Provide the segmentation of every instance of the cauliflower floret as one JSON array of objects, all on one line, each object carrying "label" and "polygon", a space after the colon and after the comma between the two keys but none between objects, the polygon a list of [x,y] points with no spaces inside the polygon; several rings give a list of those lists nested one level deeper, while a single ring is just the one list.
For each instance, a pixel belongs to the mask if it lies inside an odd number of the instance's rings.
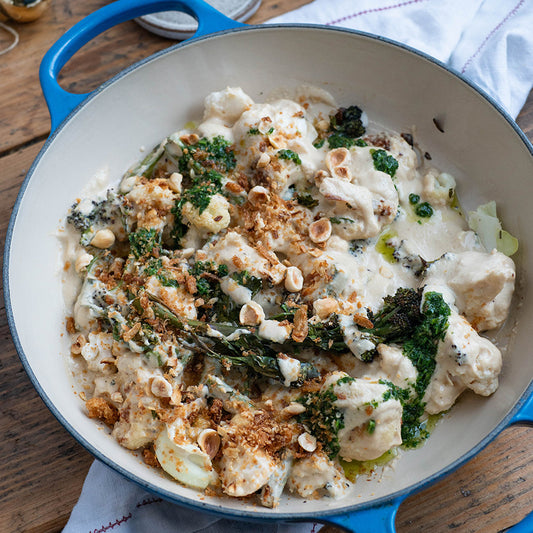
[{"label": "cauliflower floret", "polygon": [[333,392],[338,399],[333,404],[343,413],[344,427],[339,432],[338,436],[340,448],[339,454],[343,459],[364,461],[376,459],[393,447],[402,444],[401,433],[402,407],[399,401],[395,399],[389,399],[383,402],[383,395],[389,389],[386,385],[375,382],[369,382],[362,379],[351,378],[345,372],[333,372],[326,380],[322,387],[323,392],[333,384]]},{"label": "cauliflower floret", "polygon": [[187,201],[182,208],[182,214],[188,222],[200,230],[215,234],[228,227],[230,220],[230,215],[229,211],[230,205],[226,198],[220,194],[215,194],[211,199],[208,206],[200,213],[199,209]]},{"label": "cauliflower floret", "polygon": [[270,455],[263,450],[250,447],[242,444],[238,446],[226,447],[223,450],[223,455],[220,461],[220,476],[224,492],[229,495],[237,497],[246,496],[255,492],[265,485],[269,480],[276,468],[277,463]]},{"label": "cauliflower floret", "polygon": [[130,386],[126,398],[119,411],[119,420],[115,425],[112,434],[115,439],[123,446],[129,449],[134,450],[147,445],[155,440],[161,429],[162,422],[158,418],[153,416],[158,403],[153,397],[146,395],[148,380],[142,380],[138,383]]},{"label": "cauliflower floret", "polygon": [[133,214],[134,218],[137,222],[139,228],[154,229],[160,232],[169,221],[171,216],[170,212],[174,206],[176,197],[175,193],[170,189],[168,180],[164,179],[155,179],[142,183],[138,183],[133,188],[126,196],[133,207]]},{"label": "cauliflower floret", "polygon": [[232,127],[244,111],[253,105],[253,101],[249,96],[245,94],[241,88],[232,88],[228,87],[221,91],[211,93],[206,97],[205,102],[204,120],[197,128],[201,136],[211,138],[218,136],[222,136],[227,140],[232,143],[234,142]]},{"label": "cauliflower floret", "polygon": [[210,119],[215,117],[223,120],[226,126],[231,126],[238,120],[242,113],[252,106],[254,102],[240,87],[228,87],[224,90],[210,93],[205,99],[205,103],[204,120]]},{"label": "cauliflower floret", "polygon": [[183,287],[164,286],[156,276],[150,276],[145,283],[145,290],[151,295],[159,299],[172,311],[178,315],[190,319],[197,319],[197,311],[194,304],[195,300],[193,295],[189,294]]},{"label": "cauliflower floret", "polygon": [[280,191],[305,176],[310,178],[321,166],[321,153],[312,144],[317,135],[316,130],[306,117],[306,110],[299,104],[293,101],[283,99],[267,104],[255,104],[245,111],[233,127],[233,133],[236,143],[239,147],[240,159],[245,171],[250,171],[259,166],[270,182],[270,186]]},{"label": "cauliflower floret", "polygon": [[400,135],[389,133],[382,134],[387,144],[387,151],[398,161],[398,166],[394,178],[402,194],[402,190],[412,192],[413,180],[419,175],[415,172],[419,164],[417,155],[410,144],[405,141]]},{"label": "cauliflower floret", "polygon": [[449,324],[444,341],[439,344],[436,360],[436,368],[422,401],[427,402],[426,411],[432,415],[449,409],[453,404],[458,396],[467,388],[480,395],[487,396],[495,392],[498,386],[498,376],[501,370],[502,359],[500,350],[487,339],[478,335],[465,318],[452,311],[449,320]]},{"label": "cauliflower floret", "polygon": [[338,470],[334,463],[322,452],[317,452],[312,455],[296,461],[293,466],[288,481],[287,486],[291,492],[295,492],[305,498],[314,497],[318,497],[318,490],[325,489],[330,496],[337,499],[345,495],[346,491],[350,484],[345,477],[342,472]]},{"label": "cauliflower floret", "polygon": [[380,344],[376,347],[379,354],[379,365],[381,369],[386,375],[387,379],[395,385],[403,388],[407,388],[409,384],[415,384],[417,377],[417,371],[410,359],[404,355],[401,349],[384,344]]},{"label": "cauliflower floret", "polygon": [[441,173],[432,167],[425,175],[423,179],[423,190],[424,198],[433,205],[443,206],[448,205],[451,203],[454,196],[456,184],[454,177],[446,173]]},{"label": "cauliflower floret", "polygon": [[321,178],[318,184],[319,192],[332,204],[331,208],[337,223],[334,226],[334,231],[339,235],[347,240],[364,239],[378,235],[382,228],[391,223],[396,215],[398,207],[398,194],[390,176],[375,169],[370,149],[365,147],[354,147],[349,150],[340,147],[328,153],[327,161],[332,177]]},{"label": "cauliflower floret", "polygon": [[218,264],[224,264],[228,267],[230,272],[246,270],[252,275],[264,279],[268,278],[274,284],[278,284],[283,281],[287,267],[280,263],[272,264],[249,245],[246,239],[239,234],[233,231],[229,231],[225,236],[213,245],[205,250],[209,259],[213,260]]},{"label": "cauliflower floret", "polygon": [[429,267],[426,277],[426,290],[434,290],[430,287],[448,286],[453,292],[454,301],[448,302],[455,305],[459,313],[463,314],[477,331],[484,331],[500,327],[507,317],[514,289],[515,277],[515,267],[512,259],[495,250],[490,253],[470,251],[454,254],[448,253]]},{"label": "cauliflower floret", "polygon": [[275,459],[267,450],[258,446],[251,446],[243,436],[252,433],[256,430],[253,414],[246,411],[233,417],[230,423],[219,427],[219,433],[222,437],[223,445],[223,451],[220,463],[220,477],[224,492],[232,496],[246,496],[255,492],[266,484],[279,465],[279,460]]},{"label": "cauliflower floret", "polygon": [[108,333],[95,333],[91,332],[88,336],[88,341],[81,349],[81,354],[87,363],[87,367],[89,370],[105,374],[110,374],[114,372],[114,367],[115,357],[112,352],[114,339],[112,334]]}]

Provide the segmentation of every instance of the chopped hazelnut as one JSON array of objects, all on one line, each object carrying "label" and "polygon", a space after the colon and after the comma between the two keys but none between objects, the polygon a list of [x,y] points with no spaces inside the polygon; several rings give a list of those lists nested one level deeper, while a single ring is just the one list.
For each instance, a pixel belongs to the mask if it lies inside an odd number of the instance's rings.
[{"label": "chopped hazelnut", "polygon": [[309,236],[311,240],[315,243],[321,243],[327,241],[331,235],[332,231],[331,221],[327,218],[322,218],[310,224],[309,229]]},{"label": "chopped hazelnut", "polygon": [[265,318],[265,314],[260,304],[253,301],[250,301],[242,306],[239,315],[239,319],[242,325],[247,325],[251,326],[260,324]]},{"label": "chopped hazelnut", "polygon": [[251,204],[255,206],[259,206],[269,201],[269,191],[265,187],[259,186],[255,186],[249,191],[248,196],[248,200]]}]

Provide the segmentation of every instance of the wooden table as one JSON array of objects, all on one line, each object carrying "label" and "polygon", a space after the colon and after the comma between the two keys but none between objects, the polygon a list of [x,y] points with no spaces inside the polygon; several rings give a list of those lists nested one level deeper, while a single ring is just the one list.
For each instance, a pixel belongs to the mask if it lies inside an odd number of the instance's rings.
[{"label": "wooden table", "polygon": [[[61,530],[78,498],[86,474],[93,459],[62,427],[49,412],[34,390],[21,365],[10,337],[2,297],[0,315],[0,532],[55,532]],[[533,428],[514,427],[505,431],[473,460],[436,485],[408,498],[401,506],[396,520],[398,532],[498,532],[514,524],[533,509]],[[49,133],[49,116],[38,84],[38,67],[44,53],[61,34],[81,18],[107,2],[103,0],[70,1],[53,0],[50,9],[36,22],[26,25],[10,23],[21,34],[18,47],[0,58],[0,245],[2,249],[10,214],[21,182]],[[83,49],[66,67],[62,75],[62,86],[74,92],[87,92],[133,62],[168,46],[171,42],[148,33],[132,21],[108,31]],[[304,4],[309,0],[263,0],[262,5],[250,22],[258,23]],[[517,121],[529,137],[533,140],[533,96],[531,95]],[[1,32],[0,49],[8,42]]]}]

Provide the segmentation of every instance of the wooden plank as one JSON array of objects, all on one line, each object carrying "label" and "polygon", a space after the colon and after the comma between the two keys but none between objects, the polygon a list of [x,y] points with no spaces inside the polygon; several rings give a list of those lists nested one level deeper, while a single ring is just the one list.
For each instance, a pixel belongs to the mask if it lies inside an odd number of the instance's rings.
[{"label": "wooden plank", "polygon": [[[0,138],[0,154],[25,144],[35,138],[41,138],[49,132],[50,125],[48,113],[38,80],[38,68],[44,54],[57,39],[70,27],[91,12],[108,3],[106,0],[88,0],[84,2],[70,2],[66,0],[54,0],[42,18],[31,24],[21,24],[9,23],[20,33],[20,42],[16,49],[10,52],[0,63],[0,76],[3,94],[10,97],[0,99],[0,128],[4,133]],[[172,44],[172,42],[152,34],[141,28],[134,22],[126,22],[106,32],[84,47],[63,70],[61,77],[62,86],[73,92],[86,92],[95,88],[110,77],[134,62]]]},{"label": "wooden plank", "polygon": [[432,487],[410,497],[401,505],[397,517],[398,532],[442,532],[454,530],[462,532],[496,533],[515,524],[533,510],[533,466],[530,461],[533,454],[533,427],[513,427],[505,431],[492,443],[464,466]]}]

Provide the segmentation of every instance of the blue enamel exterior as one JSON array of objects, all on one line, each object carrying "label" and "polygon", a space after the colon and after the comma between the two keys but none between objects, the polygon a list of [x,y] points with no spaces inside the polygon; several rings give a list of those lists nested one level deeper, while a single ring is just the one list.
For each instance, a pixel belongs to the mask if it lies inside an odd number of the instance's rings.
[{"label": "blue enamel exterior", "polygon": [[529,533],[533,532],[533,512],[532,512],[524,518],[521,522],[505,531],[508,533]]},{"label": "blue enamel exterior", "polygon": [[[444,476],[458,468],[478,453],[505,428],[514,423],[533,423],[533,382],[504,420],[474,448],[460,459],[434,475],[404,490],[376,500],[369,504],[347,505],[343,511],[335,510],[330,513],[302,512],[296,517],[291,514],[271,514],[259,509],[252,511],[232,511],[199,501],[194,503],[154,486],[126,471],[95,448],[73,429],[46,395],[32,371],[21,346],[13,316],[9,286],[9,259],[14,225],[22,199],[38,162],[53,143],[56,133],[84,102],[98,95],[100,91],[132,70],[155,58],[187,45],[189,41],[168,48],[132,66],[110,80],[92,93],[82,95],[69,93],[61,88],[57,82],[59,71],[78,50],[98,34],[121,22],[153,12],[167,10],[178,10],[186,12],[198,20],[198,29],[192,40],[197,41],[211,38],[216,31],[218,36],[238,31],[261,30],[256,26],[247,26],[226,17],[201,0],[118,0],[95,12],[77,24],[55,43],[43,59],[40,70],[41,85],[52,117],[52,134],[45,144],[25,179],[16,201],[6,236],[3,277],[7,319],[17,351],[25,368],[37,391],[51,412],[76,440],[97,458],[118,472],[147,490],[155,493],[168,500],[186,507],[230,518],[251,521],[315,521],[332,523],[355,533],[389,533],[395,531],[394,522],[397,511],[402,501],[408,496],[438,481]],[[474,89],[494,107],[512,127],[533,156],[533,147],[525,135],[502,107],[488,95],[452,69],[435,59],[407,46],[384,38],[358,31],[314,25],[292,24],[269,26],[287,28],[308,28],[354,34],[396,46],[431,62],[450,73]],[[513,533],[524,533],[533,531],[533,512],[519,524],[510,529]]]},{"label": "blue enamel exterior", "polygon": [[327,518],[326,522],[337,526],[354,533],[393,533],[396,531],[395,526],[395,519],[399,506],[406,496],[403,496],[380,506],[366,508],[352,513],[335,515]]},{"label": "blue enamel exterior", "polygon": [[[519,402],[519,409],[516,413],[511,419],[510,424],[524,423],[527,424],[533,424],[533,391],[530,395]],[[533,531],[533,528],[530,530]]]}]

